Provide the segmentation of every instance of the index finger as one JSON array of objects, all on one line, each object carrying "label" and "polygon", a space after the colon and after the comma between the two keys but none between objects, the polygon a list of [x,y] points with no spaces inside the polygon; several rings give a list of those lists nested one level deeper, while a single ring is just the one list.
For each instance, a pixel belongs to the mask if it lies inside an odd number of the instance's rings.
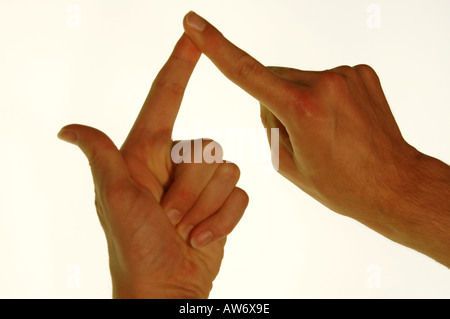
[{"label": "index finger", "polygon": [[164,134],[170,137],[188,81],[200,57],[201,53],[186,34],[183,34],[175,46],[171,55],[155,79],[142,108],[130,132],[129,137],[135,134],[140,135],[144,133],[145,135]]},{"label": "index finger", "polygon": [[289,117],[286,107],[288,106],[288,100],[292,95],[286,93],[296,90],[296,97],[299,92],[299,88],[275,75],[274,73],[244,51],[236,46],[228,40],[213,26],[205,20],[193,12],[189,12],[185,17],[184,24],[185,31],[196,45],[217,67],[225,76],[270,109],[276,116],[282,120]]}]

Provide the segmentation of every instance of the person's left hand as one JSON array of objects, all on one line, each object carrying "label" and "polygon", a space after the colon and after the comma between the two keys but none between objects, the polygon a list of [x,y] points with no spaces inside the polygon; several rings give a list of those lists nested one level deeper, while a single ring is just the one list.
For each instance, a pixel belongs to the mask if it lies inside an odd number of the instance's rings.
[{"label": "person's left hand", "polygon": [[[187,36],[183,35],[178,42],[171,56],[156,78],[140,113],[120,151],[105,134],[93,128],[75,124],[64,127],[58,135],[61,139],[78,145],[88,158],[94,180],[97,212],[107,239],[114,298],[207,298],[219,270],[226,237],[238,223],[248,203],[247,193],[235,186],[239,177],[239,170],[236,165],[227,162],[173,163],[171,156],[173,127],[186,85],[201,54]],[[201,152],[206,147],[215,149],[214,158],[222,158],[221,148],[216,142],[203,140]]]}]

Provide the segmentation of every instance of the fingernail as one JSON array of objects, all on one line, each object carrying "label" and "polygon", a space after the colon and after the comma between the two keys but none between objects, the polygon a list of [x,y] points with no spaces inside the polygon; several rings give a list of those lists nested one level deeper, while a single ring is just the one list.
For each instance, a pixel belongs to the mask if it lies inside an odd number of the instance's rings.
[{"label": "fingernail", "polygon": [[202,247],[209,243],[213,237],[213,234],[209,231],[204,231],[192,239],[191,244],[195,247]]},{"label": "fingernail", "polygon": [[186,23],[191,27],[197,30],[198,31],[202,31],[205,29],[206,25],[206,21],[194,12],[192,11],[191,11],[187,14],[186,19]]},{"label": "fingernail", "polygon": [[62,140],[69,143],[76,144],[76,143],[78,139],[77,135],[73,132],[68,130],[63,129],[58,133],[57,137]]},{"label": "fingernail", "polygon": [[174,225],[178,223],[181,219],[181,212],[175,209],[171,209],[166,212],[166,213],[169,219]]},{"label": "fingernail", "polygon": [[179,233],[184,240],[188,240],[187,239],[191,231],[194,227],[195,226],[189,225],[181,229],[181,231]]}]

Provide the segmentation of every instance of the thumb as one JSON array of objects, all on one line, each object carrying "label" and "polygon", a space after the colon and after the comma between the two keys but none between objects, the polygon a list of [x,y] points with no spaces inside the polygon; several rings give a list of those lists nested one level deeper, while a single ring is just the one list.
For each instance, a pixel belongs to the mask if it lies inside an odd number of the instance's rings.
[{"label": "thumb", "polygon": [[72,124],[62,128],[58,134],[58,138],[78,146],[86,156],[90,165],[95,184],[101,188],[112,183],[121,182],[128,178],[128,170],[122,155],[116,146],[106,134],[94,128],[82,125]]}]

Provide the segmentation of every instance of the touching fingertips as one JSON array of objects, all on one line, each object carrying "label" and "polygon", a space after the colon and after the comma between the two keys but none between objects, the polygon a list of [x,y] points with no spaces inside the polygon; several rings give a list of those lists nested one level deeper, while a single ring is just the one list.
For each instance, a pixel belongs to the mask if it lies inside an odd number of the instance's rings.
[{"label": "touching fingertips", "polygon": [[186,17],[186,24],[190,27],[200,32],[204,30],[206,26],[206,21],[195,13],[196,12],[189,12]]},{"label": "touching fingertips", "polygon": [[212,232],[208,231],[204,231],[199,234],[191,239],[191,245],[196,248],[202,247],[208,244],[213,239],[213,235]]}]

